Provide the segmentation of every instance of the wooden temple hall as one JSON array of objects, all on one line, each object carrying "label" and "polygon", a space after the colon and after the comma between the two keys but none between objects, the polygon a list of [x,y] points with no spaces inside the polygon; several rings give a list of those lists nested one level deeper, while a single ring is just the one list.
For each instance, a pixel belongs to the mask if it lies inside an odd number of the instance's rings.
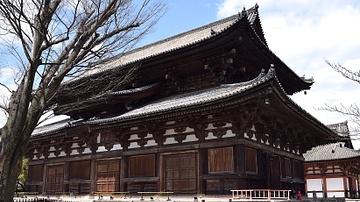
[{"label": "wooden temple hall", "polygon": [[[64,192],[72,192],[82,194],[91,194],[97,192],[126,192],[135,193],[140,191],[171,192],[178,194],[230,194],[231,189],[294,189],[304,192],[305,187],[304,174],[304,153],[319,144],[326,144],[337,141],[338,135],[300,107],[289,96],[309,89],[315,81],[299,76],[271,51],[266,42],[261,24],[257,5],[251,8],[229,17],[125,53],[97,65],[97,67],[75,79],[63,84],[58,95],[54,100],[54,112],[58,115],[68,115],[69,119],[39,127],[34,132],[27,147],[27,156],[29,160],[28,190],[49,195]],[[124,75],[135,68],[136,73],[130,81],[123,82]]]}]

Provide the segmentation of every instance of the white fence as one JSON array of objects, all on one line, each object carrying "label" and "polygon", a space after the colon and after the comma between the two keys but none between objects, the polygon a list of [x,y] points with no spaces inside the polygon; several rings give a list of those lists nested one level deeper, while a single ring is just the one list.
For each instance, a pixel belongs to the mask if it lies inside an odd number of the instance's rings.
[{"label": "white fence", "polygon": [[232,199],[233,201],[245,199],[250,199],[248,200],[257,199],[264,199],[269,201],[272,199],[279,199],[290,200],[290,194],[291,190],[279,190],[261,189],[248,189],[244,190],[230,190],[232,193]]}]

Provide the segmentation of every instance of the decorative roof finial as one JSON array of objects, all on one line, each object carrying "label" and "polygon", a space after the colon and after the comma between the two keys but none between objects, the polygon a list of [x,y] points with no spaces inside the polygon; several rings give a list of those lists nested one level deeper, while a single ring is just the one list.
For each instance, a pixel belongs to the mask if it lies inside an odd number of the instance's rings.
[{"label": "decorative roof finial", "polygon": [[242,17],[243,17],[247,16],[247,12],[244,6],[242,12]]},{"label": "decorative roof finial", "polygon": [[255,9],[257,10],[259,7],[258,3],[255,4]]}]

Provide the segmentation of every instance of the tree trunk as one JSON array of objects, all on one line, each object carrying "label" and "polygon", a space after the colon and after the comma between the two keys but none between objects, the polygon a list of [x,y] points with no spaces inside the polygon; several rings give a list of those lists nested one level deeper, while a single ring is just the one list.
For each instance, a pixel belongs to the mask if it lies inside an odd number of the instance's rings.
[{"label": "tree trunk", "polygon": [[23,140],[26,134],[12,134],[12,131],[19,131],[15,130],[8,129],[5,125],[1,130],[2,138],[1,142],[0,163],[0,201],[12,201],[15,193],[17,178],[21,171],[22,160],[26,144]]},{"label": "tree trunk", "polygon": [[13,199],[15,190],[16,188],[16,184],[17,178],[20,173],[21,169],[22,157],[21,152],[22,148],[18,148],[20,149],[15,149],[15,151],[11,152],[4,150],[3,149],[4,153],[1,154],[0,159],[0,169],[1,173],[0,178],[0,201],[10,201]]}]

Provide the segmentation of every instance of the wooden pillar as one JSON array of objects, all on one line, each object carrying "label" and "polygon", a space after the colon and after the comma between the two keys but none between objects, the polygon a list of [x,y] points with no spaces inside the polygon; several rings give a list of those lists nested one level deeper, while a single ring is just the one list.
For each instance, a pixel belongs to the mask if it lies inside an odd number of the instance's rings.
[{"label": "wooden pillar", "polygon": [[204,175],[208,173],[208,159],[207,150],[203,148],[200,148],[198,154],[198,170],[200,170],[196,173],[198,173],[198,189],[197,189],[198,194],[206,194],[206,182],[203,178],[203,174]]},{"label": "wooden pillar", "polygon": [[234,163],[235,168],[235,172],[241,174],[245,174],[245,150],[244,145],[236,145],[235,148],[235,165]]},{"label": "wooden pillar", "polygon": [[91,165],[90,174],[90,193],[92,193],[96,192],[96,161],[95,159],[91,159],[91,163],[90,167]]},{"label": "wooden pillar", "polygon": [[322,184],[323,198],[327,198],[327,190],[326,177],[324,176],[322,176]]},{"label": "wooden pillar", "polygon": [[[65,161],[64,166],[64,176],[63,191],[65,192],[69,191],[68,188],[69,190],[70,184],[70,163],[69,161]],[[68,187],[67,189],[65,188]]]},{"label": "wooden pillar", "polygon": [[43,178],[42,183],[43,181],[42,186],[42,192],[41,190],[42,194],[45,194],[46,180],[46,176],[47,166],[45,163],[43,166],[43,171],[42,175],[43,173]]},{"label": "wooden pillar", "polygon": [[[245,150],[244,145],[237,145],[233,148],[235,148],[235,153],[234,151],[235,156],[234,159],[234,163],[235,173],[237,173],[240,175],[246,176],[244,175],[246,174],[245,167]],[[238,189],[246,189],[246,178],[239,178],[238,183]]]},{"label": "wooden pillar", "polygon": [[129,160],[128,156],[122,156],[121,160],[120,175],[120,184],[121,190],[122,192],[126,192],[127,190],[127,184],[123,179],[127,178],[128,176],[128,158]]},{"label": "wooden pillar", "polygon": [[165,191],[165,187],[164,182],[165,184],[164,180],[165,181],[164,177],[165,173],[164,174],[165,170],[165,164],[164,166],[165,162],[164,155],[160,154],[158,154],[157,163],[158,161],[158,168],[157,166],[159,181],[159,190],[161,191]]},{"label": "wooden pillar", "polygon": [[346,175],[346,172],[344,177],[343,175],[343,180],[344,190],[344,194],[345,198],[348,198],[349,197],[348,190],[348,186],[347,179],[348,179]]},{"label": "wooden pillar", "polygon": [[164,182],[163,178],[163,174],[164,175],[161,168],[163,167],[162,163],[164,162],[162,161],[160,153],[156,153],[155,156],[155,175],[158,177],[157,186],[158,191],[166,191],[164,185],[163,180]]}]

